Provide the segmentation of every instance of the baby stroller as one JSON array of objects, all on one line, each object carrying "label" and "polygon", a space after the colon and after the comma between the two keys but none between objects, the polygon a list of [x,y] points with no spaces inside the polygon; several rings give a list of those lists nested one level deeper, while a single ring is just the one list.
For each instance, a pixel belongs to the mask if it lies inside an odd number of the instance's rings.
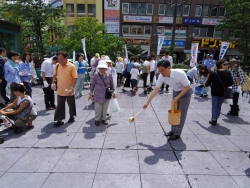
[{"label": "baby stroller", "polygon": [[[22,128],[21,131],[19,127],[15,127],[14,123],[11,121],[9,117],[5,116],[5,117],[11,126],[11,127],[7,129],[13,129],[16,134],[17,134],[22,132]],[[4,143],[5,140],[3,136],[0,135],[0,144]]]}]

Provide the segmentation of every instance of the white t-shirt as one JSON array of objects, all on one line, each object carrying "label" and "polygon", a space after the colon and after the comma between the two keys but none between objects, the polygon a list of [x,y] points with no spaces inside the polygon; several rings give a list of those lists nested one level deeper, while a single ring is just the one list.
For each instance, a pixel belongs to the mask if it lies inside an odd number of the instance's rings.
[{"label": "white t-shirt", "polygon": [[164,77],[160,74],[157,81],[156,86],[157,87],[161,87],[163,83],[165,83],[172,87],[174,91],[179,91],[183,90],[184,87],[189,86],[190,86],[190,83],[185,72],[181,70],[171,69],[170,77]]},{"label": "white t-shirt", "polygon": [[150,66],[150,72],[155,71],[155,62],[156,61],[152,60],[149,62]]},{"label": "white t-shirt", "polygon": [[131,79],[139,80],[138,79],[139,72],[138,68],[132,68],[130,74],[131,72]]},{"label": "white t-shirt", "polygon": [[170,56],[168,55],[167,59],[164,55],[161,59],[162,60],[168,60],[170,63],[171,69],[173,65],[173,60],[172,56]]},{"label": "white t-shirt", "polygon": [[31,115],[35,115],[36,116],[37,115],[37,111],[33,101],[31,97],[27,95],[22,99],[20,96],[18,98],[17,105],[20,105],[21,102],[25,100],[29,100],[30,102],[30,104],[32,107],[30,114]]},{"label": "white t-shirt", "polygon": [[52,77],[53,75],[54,65],[53,67],[52,59],[47,59],[49,60],[46,60],[42,63],[41,68],[41,72],[44,72],[45,73],[45,77]]},{"label": "white t-shirt", "polygon": [[95,63],[96,59],[97,58],[93,57],[90,62],[91,67],[94,63]]}]

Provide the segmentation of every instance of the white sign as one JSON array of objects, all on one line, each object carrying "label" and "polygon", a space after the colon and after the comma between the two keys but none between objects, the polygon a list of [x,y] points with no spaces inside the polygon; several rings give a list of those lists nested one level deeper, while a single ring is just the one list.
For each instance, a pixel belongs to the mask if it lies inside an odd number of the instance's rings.
[{"label": "white sign", "polygon": [[199,43],[192,43],[191,50],[191,55],[190,66],[193,67],[197,65],[197,59],[198,49]]},{"label": "white sign", "polygon": [[220,23],[218,22],[222,20],[223,19],[219,19],[207,18],[203,18],[202,23],[204,25],[216,25]]},{"label": "white sign", "polygon": [[126,43],[125,45],[125,56],[128,61],[128,53]]},{"label": "white sign", "polygon": [[152,17],[148,16],[132,16],[124,15],[123,17],[123,21],[126,22],[126,21],[129,22],[145,22],[149,23],[152,22]]},{"label": "white sign", "polygon": [[230,42],[222,42],[221,45],[219,59],[222,59],[226,53],[227,50],[230,44]]},{"label": "white sign", "polygon": [[160,51],[164,42],[165,37],[163,36],[159,36],[158,39],[157,53],[158,56],[160,53]]},{"label": "white sign", "polygon": [[120,0],[103,0],[104,2],[104,9],[109,10],[120,10]]},{"label": "white sign", "polygon": [[85,59],[88,63],[87,54],[86,56],[86,51],[85,38],[81,40],[82,42],[83,50],[85,57]]},{"label": "white sign", "polygon": [[159,23],[173,23],[173,17],[159,17]]},{"label": "white sign", "polygon": [[119,22],[105,22],[106,27],[107,31],[107,33],[119,33]]}]

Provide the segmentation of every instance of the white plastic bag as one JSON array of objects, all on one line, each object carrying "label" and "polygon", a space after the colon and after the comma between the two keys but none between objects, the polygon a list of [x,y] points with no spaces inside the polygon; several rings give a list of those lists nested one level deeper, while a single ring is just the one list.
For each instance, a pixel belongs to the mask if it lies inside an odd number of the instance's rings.
[{"label": "white plastic bag", "polygon": [[150,84],[150,74],[148,74],[147,79],[146,85],[149,86]]},{"label": "white plastic bag", "polygon": [[156,83],[156,75],[154,75],[153,80],[153,84],[155,87]]},{"label": "white plastic bag", "polygon": [[120,111],[120,108],[118,103],[116,99],[117,98],[111,98],[110,101],[109,106],[107,112],[108,113],[110,114],[115,113]]},{"label": "white plastic bag", "polygon": [[224,99],[223,103],[226,104],[233,105],[233,100],[231,99]]}]

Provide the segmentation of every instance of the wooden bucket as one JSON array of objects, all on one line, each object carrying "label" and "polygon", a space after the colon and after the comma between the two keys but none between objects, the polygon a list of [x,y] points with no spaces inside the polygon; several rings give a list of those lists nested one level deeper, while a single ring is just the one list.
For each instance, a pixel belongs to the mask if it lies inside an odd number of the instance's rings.
[{"label": "wooden bucket", "polygon": [[180,124],[181,112],[181,111],[177,109],[177,103],[173,102],[175,101],[173,99],[171,102],[171,110],[168,110],[168,120],[169,124],[174,125],[178,125]]}]

